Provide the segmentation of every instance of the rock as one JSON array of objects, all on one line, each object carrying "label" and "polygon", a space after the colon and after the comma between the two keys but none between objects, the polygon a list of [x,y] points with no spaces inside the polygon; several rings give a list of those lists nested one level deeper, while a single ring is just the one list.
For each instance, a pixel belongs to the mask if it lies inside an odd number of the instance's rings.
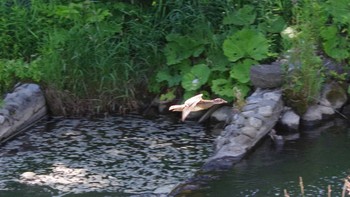
[{"label": "rock", "polygon": [[328,84],[326,84],[323,89],[321,93],[321,97],[320,104],[321,105],[333,108],[334,109],[340,109],[347,101],[347,94],[343,87],[342,87],[338,84],[334,82]]},{"label": "rock", "polygon": [[345,72],[344,67],[345,69],[346,64],[342,63],[339,63],[330,58],[324,57],[322,59],[324,67],[327,68],[326,71],[326,72],[329,76],[331,72],[332,71],[338,74],[339,75],[344,74]]},{"label": "rock", "polygon": [[283,112],[282,113],[279,123],[281,127],[285,130],[293,132],[297,132],[299,130],[300,120],[300,116],[295,113],[291,108],[285,108]]},{"label": "rock", "polygon": [[[269,132],[274,126],[276,124],[282,110],[283,103],[282,100],[282,94],[281,90],[269,90],[269,91],[257,89],[251,97],[246,100],[249,100],[248,106],[254,103],[255,107],[247,107],[248,110],[234,115],[234,116],[230,125],[226,126],[225,130],[216,140],[215,152],[213,156],[209,158],[205,165],[203,166],[210,166],[211,169],[214,166],[225,166],[228,164],[215,164],[215,162],[228,161],[235,161],[246,154],[249,150],[253,148],[257,142]],[[268,109],[269,113],[260,109]],[[227,159],[227,157],[232,157],[232,159]],[[270,98],[276,98],[276,100]]]},{"label": "rock", "polygon": [[215,120],[218,121],[228,122],[228,120],[230,120],[234,113],[235,113],[232,107],[228,106],[223,106],[221,107],[216,110],[211,114],[210,118]]},{"label": "rock", "polygon": [[348,117],[350,117],[350,104],[348,104],[344,106],[341,112],[342,114]]},{"label": "rock", "polygon": [[308,122],[311,124],[312,122],[317,123],[315,122],[320,121],[323,119],[323,115],[332,115],[336,112],[330,107],[327,107],[319,105],[312,105],[307,109],[306,113],[303,114],[302,119],[303,121]]},{"label": "rock", "polygon": [[273,113],[273,108],[270,106],[262,106],[264,107],[259,107],[258,112],[260,114],[263,116],[271,116]]},{"label": "rock", "polygon": [[252,66],[252,67],[250,71],[250,78],[254,86],[260,88],[274,88],[281,87],[282,83],[283,83],[282,70],[280,65],[278,64],[273,64],[269,65],[266,64],[262,65]]},{"label": "rock", "polygon": [[320,103],[309,107],[302,117],[303,122],[308,125],[311,126],[314,124],[318,124],[321,120],[327,119],[333,115],[333,114],[347,102],[347,95],[345,90],[338,84],[333,82],[325,85],[321,93],[320,100],[319,98]]},{"label": "rock", "polygon": [[249,117],[251,118],[248,118],[249,125],[255,128],[259,128],[261,127],[263,123],[262,120],[259,119],[254,117]]},{"label": "rock", "polygon": [[152,192],[155,194],[167,194],[171,192],[173,188],[177,187],[176,186],[176,184],[172,184],[170,185],[166,185],[159,187]]},{"label": "rock", "polygon": [[46,115],[46,104],[44,95],[39,86],[35,84],[24,84],[15,88],[14,92],[6,95],[2,109],[0,109],[0,143],[5,141],[16,135],[26,128],[34,123]]}]

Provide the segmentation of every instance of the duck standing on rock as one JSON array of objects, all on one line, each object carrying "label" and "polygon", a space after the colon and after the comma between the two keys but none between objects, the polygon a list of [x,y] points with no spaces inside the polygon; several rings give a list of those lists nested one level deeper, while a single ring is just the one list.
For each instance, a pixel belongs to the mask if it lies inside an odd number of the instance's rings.
[{"label": "duck standing on rock", "polygon": [[219,98],[218,98],[211,100],[205,100],[202,98],[203,94],[199,94],[197,95],[192,97],[185,101],[184,104],[180,105],[173,105],[169,107],[169,110],[172,111],[182,111],[182,119],[180,120],[184,121],[186,118],[190,113],[190,112],[204,110],[209,108],[213,106],[219,104],[223,104],[228,102],[223,99]]}]

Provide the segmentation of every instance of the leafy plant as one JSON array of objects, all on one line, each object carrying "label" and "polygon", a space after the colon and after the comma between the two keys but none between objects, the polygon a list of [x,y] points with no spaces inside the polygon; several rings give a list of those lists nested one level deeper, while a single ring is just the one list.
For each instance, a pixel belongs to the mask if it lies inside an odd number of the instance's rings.
[{"label": "leafy plant", "polygon": [[203,85],[207,83],[210,73],[211,72],[208,66],[204,64],[197,64],[199,65],[194,65],[189,72],[183,75],[182,83],[181,84],[184,89],[188,91],[192,91],[197,90]]},{"label": "leafy plant", "polygon": [[299,32],[294,34],[294,36],[289,38],[292,43],[292,48],[290,51],[289,66],[293,68],[292,72],[287,75],[287,80],[284,87],[284,93],[287,103],[295,109],[297,113],[301,114],[305,113],[308,107],[316,102],[318,99],[322,85],[325,79],[324,78],[321,59],[317,54],[317,50],[319,37],[318,34],[320,26],[318,25],[323,23],[324,18],[318,17],[321,11],[318,6],[320,6],[312,1],[305,1],[300,7],[296,7],[296,17],[298,18],[296,26]]},{"label": "leafy plant", "polygon": [[223,23],[224,25],[228,25],[247,26],[253,24],[256,18],[256,13],[253,6],[251,5],[245,5],[236,12],[230,12],[225,18],[224,16]]},{"label": "leafy plant", "polygon": [[237,32],[231,36],[226,39],[223,44],[223,49],[224,53],[230,61],[235,61],[239,60],[243,58],[251,58],[257,60],[261,60],[268,57],[268,51],[269,45],[268,41],[264,36],[264,35],[254,30],[249,29],[245,28]]},{"label": "leafy plant", "polygon": [[0,60],[0,70],[2,71],[0,74],[0,90],[3,94],[4,93],[12,89],[16,83],[23,82],[40,82],[42,78],[43,74],[41,71],[40,65],[37,63],[41,60],[32,61],[31,63],[27,63],[22,60]]}]

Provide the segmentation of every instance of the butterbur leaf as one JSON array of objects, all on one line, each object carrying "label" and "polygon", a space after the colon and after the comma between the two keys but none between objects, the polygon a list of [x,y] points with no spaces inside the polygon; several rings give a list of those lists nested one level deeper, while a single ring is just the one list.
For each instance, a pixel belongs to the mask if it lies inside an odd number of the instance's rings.
[{"label": "butterbur leaf", "polygon": [[199,89],[199,88],[207,82],[211,71],[210,70],[207,65],[203,64],[199,64],[192,67],[190,72],[183,75],[181,86],[187,91],[191,91]]},{"label": "butterbur leaf", "polygon": [[326,53],[331,57],[337,60],[340,60],[348,58],[350,54],[348,50],[349,46],[348,42],[347,42],[346,38],[342,37],[338,34],[338,30],[336,26],[330,26],[325,28],[320,32],[321,36],[325,41],[323,42],[323,46]]},{"label": "butterbur leaf", "polygon": [[256,12],[254,11],[254,7],[249,5],[245,5],[245,6],[238,10],[238,11],[230,13],[230,14],[225,17],[224,16],[223,23],[225,25],[231,25],[229,24],[237,25],[241,26],[248,25],[252,24],[255,20],[256,16]]},{"label": "butterbur leaf", "polygon": [[349,47],[349,45],[345,38],[342,38],[338,37],[333,40],[330,40],[326,41],[323,43],[324,49],[327,54],[328,55],[333,58],[340,61],[341,60],[348,58],[350,54],[348,49]]},{"label": "butterbur leaf", "polygon": [[245,54],[243,50],[241,50],[239,44],[240,44],[240,40],[233,36],[231,36],[231,37],[225,40],[223,44],[223,47],[224,53],[228,58],[231,61],[236,61],[244,57]]},{"label": "butterbur leaf", "polygon": [[334,37],[336,37],[338,31],[336,26],[333,25],[331,26],[326,27],[321,30],[320,34],[323,39],[328,40],[334,39]]},{"label": "butterbur leaf", "polygon": [[212,71],[219,71],[224,72],[229,70],[228,66],[230,63],[226,57],[224,55],[222,51],[215,51],[210,53],[207,59],[208,63],[209,62]]},{"label": "butterbur leaf", "polygon": [[261,29],[267,32],[275,33],[279,33],[286,27],[286,23],[284,19],[280,16],[273,16],[273,17],[269,19],[264,22],[259,24],[259,29]]},{"label": "butterbur leaf", "polygon": [[194,57],[198,57],[204,50],[204,46],[205,42],[204,40],[196,40],[195,38],[191,38],[187,36],[183,36],[178,34],[168,34],[166,38],[168,42],[165,48],[164,52],[167,59],[167,64],[169,65],[173,65],[179,63],[185,59],[186,59],[192,56]]},{"label": "butterbur leaf", "polygon": [[233,98],[233,95],[232,82],[226,79],[214,79],[216,80],[212,80],[212,84],[211,88],[214,93],[221,97]]},{"label": "butterbur leaf", "polygon": [[249,59],[245,59],[244,61],[240,61],[233,65],[230,72],[230,77],[231,77],[241,83],[248,83],[250,80],[250,70],[251,66],[256,64],[259,62]]},{"label": "butterbur leaf", "polygon": [[224,53],[230,61],[236,61],[242,58],[251,58],[255,60],[261,60],[269,56],[269,43],[265,36],[257,31],[245,28],[237,32],[231,36],[226,39],[223,44],[223,49]]},{"label": "butterbur leaf", "polygon": [[161,82],[166,81],[168,83],[168,87],[172,87],[179,84],[181,80],[181,76],[178,74],[170,74],[170,71],[168,69],[164,69],[160,71],[159,71],[156,76],[156,80],[157,82]]},{"label": "butterbur leaf", "polygon": [[247,96],[250,90],[250,87],[246,84],[241,83],[237,83],[233,85],[240,93],[243,98]]},{"label": "butterbur leaf", "polygon": [[327,1],[326,6],[326,8],[331,15],[333,16],[333,20],[336,22],[339,22],[345,24],[349,24],[350,22],[350,14],[349,9],[350,11],[350,5],[349,0],[334,0],[332,1]]}]

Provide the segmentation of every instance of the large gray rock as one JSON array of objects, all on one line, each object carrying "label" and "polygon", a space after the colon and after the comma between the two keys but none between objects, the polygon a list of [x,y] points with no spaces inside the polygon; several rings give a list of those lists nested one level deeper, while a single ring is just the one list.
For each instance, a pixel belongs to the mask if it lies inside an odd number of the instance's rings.
[{"label": "large gray rock", "polygon": [[250,71],[250,78],[252,83],[255,87],[262,88],[276,88],[281,86],[283,82],[282,72],[281,65],[277,64],[263,64],[265,65],[261,65],[253,66]]},{"label": "large gray rock", "polygon": [[305,124],[310,125],[319,123],[320,121],[326,119],[330,117],[338,111],[347,101],[347,95],[345,90],[338,84],[333,82],[325,85],[321,93],[321,95],[318,104],[313,105],[308,108],[306,112],[306,113],[303,114],[302,119]]},{"label": "large gray rock", "polygon": [[222,161],[237,161],[247,153],[251,149],[274,127],[278,120],[283,108],[282,94],[282,90],[264,90],[258,89],[246,100],[247,104],[244,108],[242,112],[235,115],[232,119],[231,124],[228,125],[220,136],[216,140],[215,154],[210,157],[204,165],[202,169],[206,171],[211,170],[221,169],[225,166],[231,166],[227,163],[222,163]]},{"label": "large gray rock", "polygon": [[45,99],[43,93],[38,85],[34,84],[24,84],[15,88],[14,92],[7,94],[4,100],[4,104],[0,111],[0,143],[1,143],[14,136],[23,130],[30,126],[38,120],[45,116],[47,111]]},{"label": "large gray rock", "polygon": [[279,124],[283,129],[284,130],[292,132],[296,132],[299,130],[300,120],[300,116],[295,113],[291,108],[287,107],[286,106],[282,113],[281,117],[279,121]]}]

